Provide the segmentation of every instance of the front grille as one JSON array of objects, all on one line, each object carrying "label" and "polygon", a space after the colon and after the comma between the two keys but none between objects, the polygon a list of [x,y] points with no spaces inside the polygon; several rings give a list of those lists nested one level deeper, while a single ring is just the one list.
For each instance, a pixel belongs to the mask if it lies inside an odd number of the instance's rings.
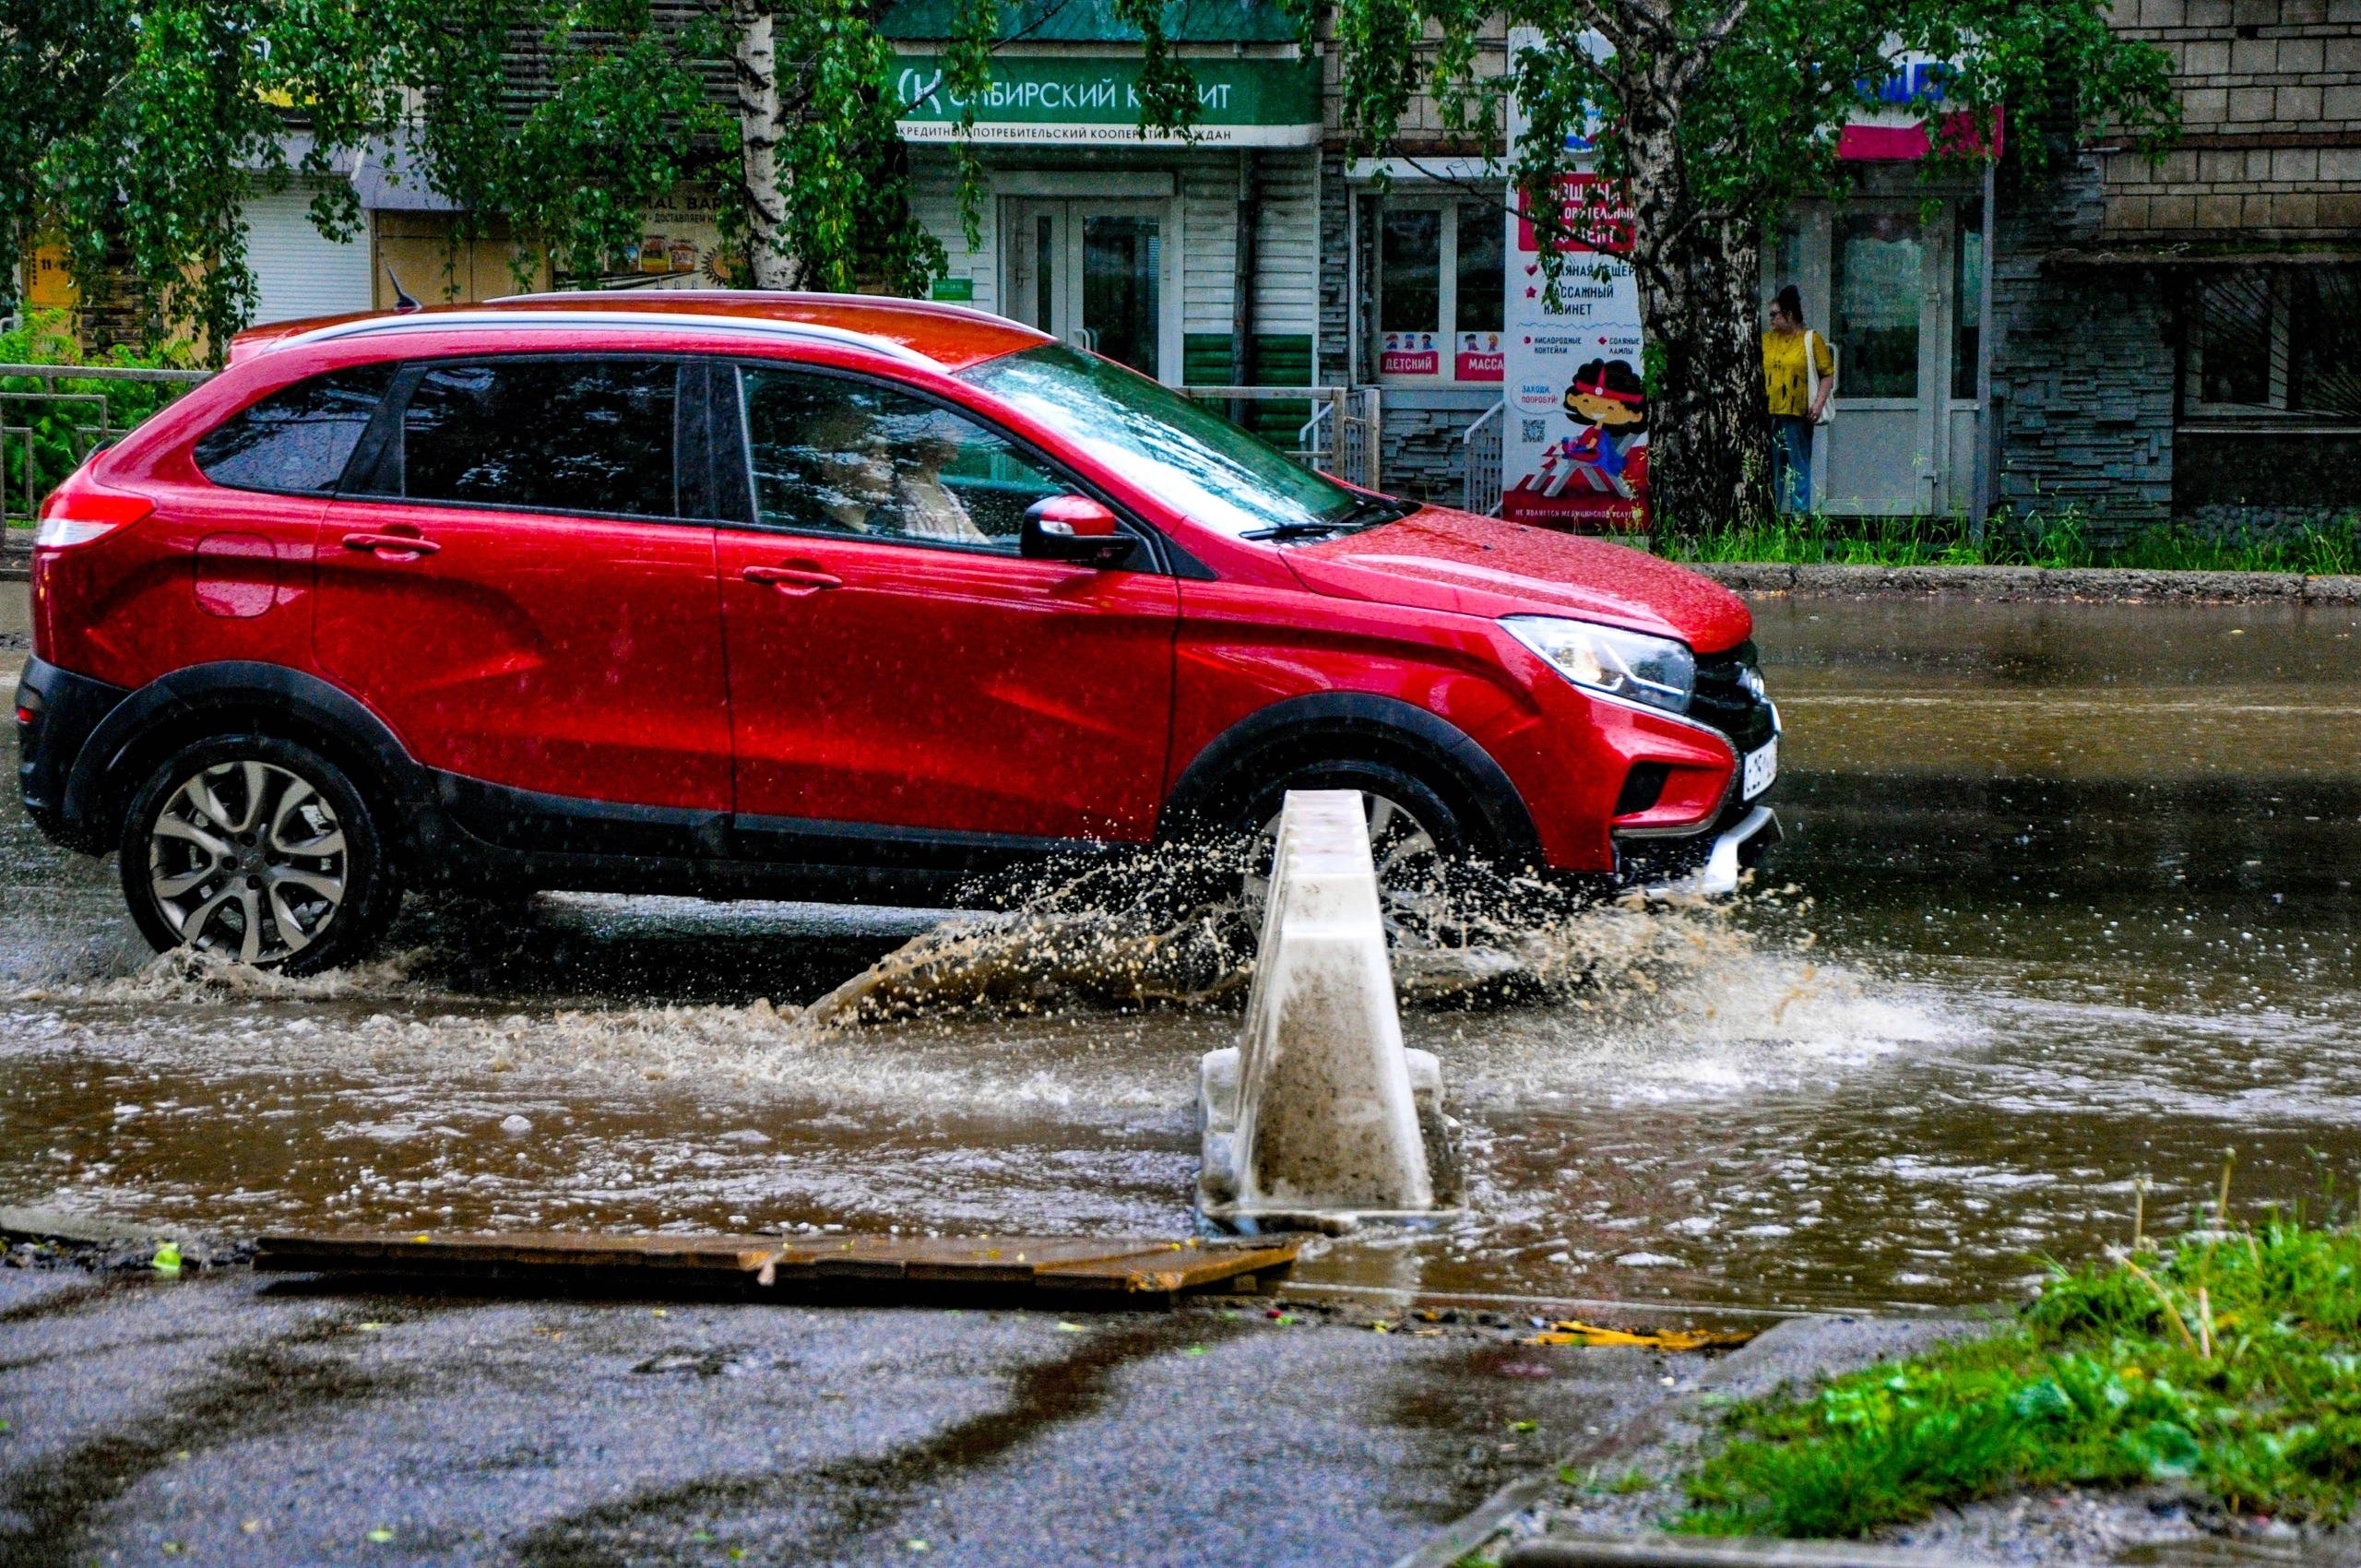
[{"label": "front grille", "polygon": [[1695,692],[1688,711],[1690,717],[1727,735],[1740,757],[1771,741],[1774,732],[1771,705],[1755,697],[1747,688],[1741,672],[1755,668],[1756,648],[1750,640],[1725,652],[1697,658]]}]

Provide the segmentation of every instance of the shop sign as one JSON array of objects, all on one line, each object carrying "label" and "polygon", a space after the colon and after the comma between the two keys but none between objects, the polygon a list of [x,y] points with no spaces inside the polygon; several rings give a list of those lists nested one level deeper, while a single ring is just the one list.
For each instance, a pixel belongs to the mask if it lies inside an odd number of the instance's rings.
[{"label": "shop sign", "polygon": [[72,275],[70,258],[65,243],[52,236],[43,236],[36,241],[24,261],[25,306],[35,309],[76,309],[78,304],[78,293]]},{"label": "shop sign", "polygon": [[[897,127],[904,140],[1023,143],[1179,143],[1184,138],[1158,131],[1141,136],[1138,56],[993,55],[990,80],[976,97],[974,125],[963,130],[958,123],[967,102],[951,90],[937,55],[901,54],[894,85],[902,110]],[[1312,63],[1289,58],[1189,58],[1185,63],[1197,81],[1199,112],[1194,143],[1214,146],[1313,146],[1320,140],[1321,122],[1318,78]]]},{"label": "shop sign", "polygon": [[1501,382],[1503,378],[1504,358],[1501,334],[1497,332],[1468,332],[1460,334],[1454,366],[1456,378],[1463,382]]},{"label": "shop sign", "polygon": [[1511,261],[1506,270],[1502,517],[1515,520],[1596,529],[1636,529],[1647,527],[1648,413],[1636,287],[1630,263],[1631,217],[1618,184],[1593,173],[1565,176],[1558,192],[1564,261],[1553,304],[1542,263],[1540,239],[1522,200],[1513,193],[1507,222]]},{"label": "shop sign", "polygon": [[1435,375],[1440,374],[1441,354],[1435,344],[1434,333],[1387,333],[1381,347],[1380,374],[1391,375]]},{"label": "shop sign", "polygon": [[608,288],[646,286],[662,279],[680,279],[674,287],[735,287],[735,265],[723,248],[717,198],[711,192],[685,185],[660,198],[642,211],[642,235],[636,246],[624,248],[608,258],[600,272],[599,284]]}]

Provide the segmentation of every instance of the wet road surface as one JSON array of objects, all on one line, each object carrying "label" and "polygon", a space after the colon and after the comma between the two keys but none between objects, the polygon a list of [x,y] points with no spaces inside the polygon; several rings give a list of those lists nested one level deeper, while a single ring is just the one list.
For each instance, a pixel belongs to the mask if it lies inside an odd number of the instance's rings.
[{"label": "wet road surface", "polygon": [[[2236,1146],[2236,1202],[2322,1205],[2325,1182],[2351,1190],[2361,1081],[2352,879],[2361,839],[2361,628],[2352,612],[2301,608],[1763,600],[1757,636],[1787,726],[1779,805],[1790,838],[1735,909],[1612,909],[1536,934],[1525,959],[1568,980],[1523,1004],[1414,1007],[1406,1031],[1441,1055],[1467,1137],[1472,1213],[1441,1232],[1349,1239],[1307,1260],[1298,1277],[1356,1290],[1816,1307],[1944,1306],[2012,1297],[2043,1265],[2129,1236],[2135,1181],[2149,1176],[2152,1229],[2187,1221]],[[243,1233],[283,1224],[1184,1231],[1195,1161],[1187,1110],[1196,1053],[1228,1040],[1234,1011],[956,1005],[827,1031],[801,1027],[793,1009],[887,954],[931,916],[591,897],[413,907],[383,965],[357,974],[286,983],[148,960],[120,912],[110,869],[53,850],[12,816],[0,840],[0,1046],[12,1092],[0,1114],[0,1199]],[[914,1496],[1021,1499],[1020,1475],[1102,1515],[1157,1491],[1165,1421],[1202,1422],[1208,1436],[1170,1451],[1196,1486],[1281,1511],[1299,1489],[1352,1528],[1300,1560],[1382,1562],[1498,1479],[1467,1460],[1541,1377],[1474,1375],[1444,1344],[1305,1325],[1288,1341],[1159,1320],[1095,1320],[1077,1336],[1041,1318],[784,1314],[697,1307],[711,1334],[789,1360],[870,1352],[896,1370],[935,1343],[980,1379],[885,1398],[918,1425],[829,1433],[823,1459],[724,1445],[683,1473],[830,1476],[865,1453],[943,1453],[943,1475]],[[105,1367],[163,1311],[219,1317],[185,1342],[196,1379],[296,1306],[240,1283],[194,1281],[63,1304],[33,1320],[62,1347],[0,1365],[11,1474],[70,1438],[30,1415],[63,1359]],[[615,1479],[517,1461],[548,1484],[520,1505],[495,1478],[432,1471],[451,1521],[485,1508],[507,1550]],[[1216,1459],[1286,1395],[1277,1343],[1333,1392],[1232,1473]],[[1073,1362],[1101,1342],[1128,1344],[1098,1405],[1062,1407],[1027,1369]],[[603,1323],[621,1309],[445,1308],[454,1344],[505,1342],[552,1310]],[[1051,1411],[984,1463],[926,1446],[982,1410],[1022,1423]],[[897,1524],[850,1535],[818,1515],[763,1530],[873,1562]],[[366,1473],[381,1398],[363,1394],[322,1419]],[[433,1422],[465,1421],[463,1365],[427,1347]],[[98,1515],[153,1525],[166,1465]],[[91,1430],[169,1396],[130,1370]],[[1191,1369],[1232,1368],[1240,1408],[1200,1406]],[[1145,1524],[1104,1560],[1229,1560],[1192,1549],[1157,1558]],[[805,1443],[825,1415],[779,1409],[770,1430]],[[727,1411],[748,1369],[692,1379]],[[615,1337],[618,1359],[664,1347]]]},{"label": "wet road surface", "polygon": [[1403,1554],[1518,1471],[1549,1460],[1694,1381],[1703,1358],[1521,1346],[1501,1334],[1430,1337],[1272,1321],[1252,1309],[1099,1315],[562,1301],[486,1303],[312,1295],[238,1271],[166,1285],[13,1270],[1,1274],[0,1560],[16,1565],[188,1562],[633,1563],[1384,1563]]}]

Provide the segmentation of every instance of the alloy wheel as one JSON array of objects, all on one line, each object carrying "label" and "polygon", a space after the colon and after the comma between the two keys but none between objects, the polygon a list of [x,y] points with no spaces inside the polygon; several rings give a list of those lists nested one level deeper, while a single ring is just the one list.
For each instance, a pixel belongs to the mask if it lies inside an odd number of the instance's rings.
[{"label": "alloy wheel", "polygon": [[167,798],[148,834],[149,887],[160,913],[185,944],[255,966],[281,962],[313,945],[326,934],[342,907],[347,886],[348,853],[344,834],[331,805],[313,782],[282,766],[254,758],[210,765],[185,780]]},{"label": "alloy wheel", "polygon": [[[1428,944],[1437,940],[1447,915],[1442,855],[1431,833],[1410,809],[1385,796],[1366,790],[1359,792],[1369,828],[1382,920],[1391,944]],[[1275,814],[1264,826],[1251,849],[1243,887],[1247,909],[1259,920],[1269,893],[1269,871],[1275,846],[1280,817]]]}]

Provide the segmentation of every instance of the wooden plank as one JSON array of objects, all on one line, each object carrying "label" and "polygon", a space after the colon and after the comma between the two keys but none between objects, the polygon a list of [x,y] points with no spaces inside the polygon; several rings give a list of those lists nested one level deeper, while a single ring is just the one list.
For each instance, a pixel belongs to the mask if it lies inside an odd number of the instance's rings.
[{"label": "wooden plank", "polygon": [[780,1242],[771,1238],[658,1235],[626,1237],[570,1233],[303,1233],[271,1234],[259,1239],[255,1267],[274,1271],[445,1272],[457,1265],[538,1268],[626,1268],[753,1273],[779,1253]]},{"label": "wooden plank", "polygon": [[1836,1540],[1820,1541],[1656,1535],[1638,1538],[1543,1537],[1519,1545],[1506,1556],[1504,1568],[1964,1568],[1964,1560],[1940,1553]]},{"label": "wooden plank", "polygon": [[537,1273],[615,1278],[642,1271],[671,1276],[752,1277],[761,1284],[889,1284],[897,1280],[925,1287],[967,1286],[1169,1295],[1213,1288],[1266,1290],[1291,1269],[1297,1250],[1294,1242],[1214,1243],[1130,1238],[797,1236],[793,1238],[564,1233],[296,1232],[262,1237],[255,1265],[264,1271],[526,1277]]},{"label": "wooden plank", "polygon": [[1145,1292],[1178,1293],[1226,1283],[1240,1290],[1264,1291],[1292,1270],[1298,1247],[1291,1242],[1275,1245],[1243,1246],[1170,1243],[1151,1251],[1052,1265],[1038,1271],[1037,1283],[1046,1288]]}]

